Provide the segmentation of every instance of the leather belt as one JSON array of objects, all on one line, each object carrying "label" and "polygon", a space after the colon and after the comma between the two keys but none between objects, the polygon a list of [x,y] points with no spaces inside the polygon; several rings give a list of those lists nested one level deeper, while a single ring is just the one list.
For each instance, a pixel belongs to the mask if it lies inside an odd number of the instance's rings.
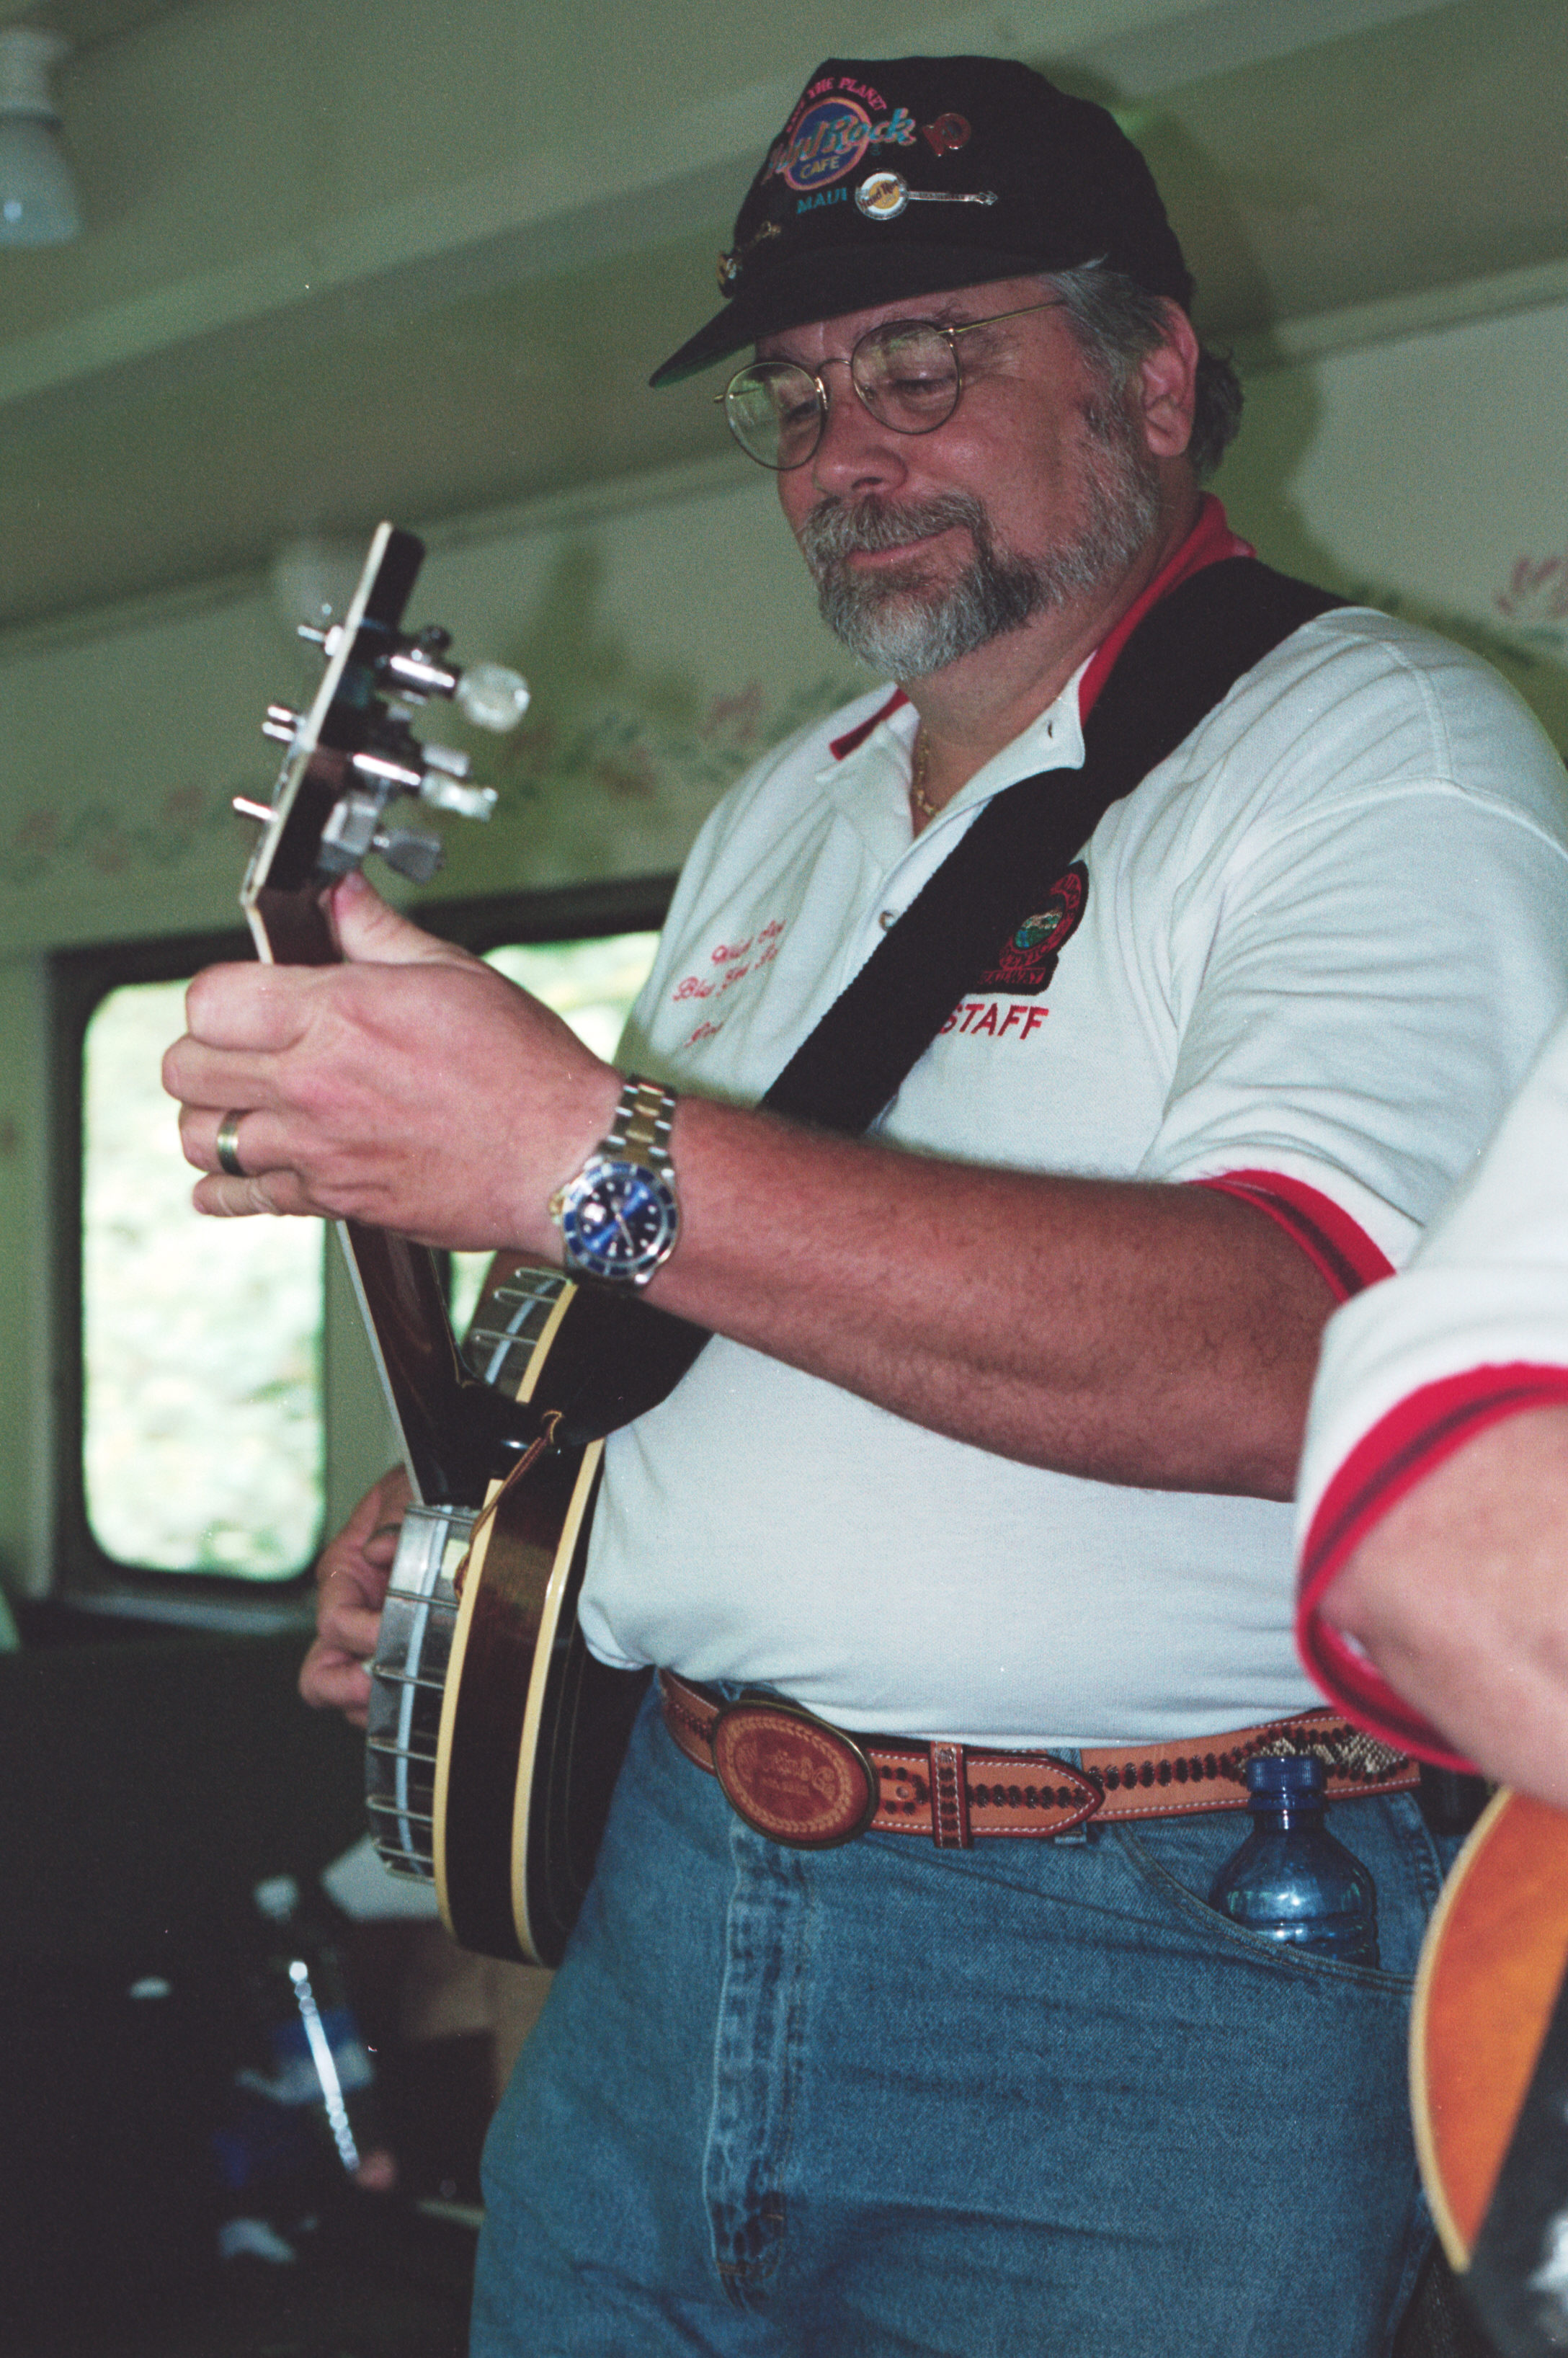
[{"label": "leather belt", "polygon": [[1087,1822],[1117,1822],[1241,1809],[1247,1805],[1245,1763],[1260,1754],[1314,1754],[1325,1761],[1328,1799],[1356,1798],[1409,1790],[1420,1780],[1417,1763],[1325,1709],[1208,1736],[1084,1750],[1079,1768],[1044,1751],[997,1751],[949,1742],[855,1735],[833,1726],[788,1699],[759,1692],[729,1703],[666,1670],[659,1672],[663,1717],[677,1747],[695,1765],[718,1778],[733,1807],[754,1829],[792,1846],[818,1849],[848,1841],[865,1831],[925,1834],[941,1847],[967,1847],[978,1836],[1053,1837]]}]

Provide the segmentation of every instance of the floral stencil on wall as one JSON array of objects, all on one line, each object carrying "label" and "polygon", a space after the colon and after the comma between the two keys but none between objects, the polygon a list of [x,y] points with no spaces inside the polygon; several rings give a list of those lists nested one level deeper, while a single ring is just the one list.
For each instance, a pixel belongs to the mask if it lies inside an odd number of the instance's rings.
[{"label": "floral stencil on wall", "polygon": [[[169,789],[157,805],[143,812],[101,801],[87,802],[68,814],[53,805],[24,810],[14,826],[0,836],[0,885],[25,890],[72,871],[109,882],[136,871],[178,870],[218,839],[230,849],[242,839],[232,815],[231,789],[191,783]],[[248,782],[241,791],[255,792],[254,783]]]},{"label": "floral stencil on wall", "polygon": [[1556,650],[1568,643],[1568,552],[1541,560],[1523,555],[1515,559],[1506,588],[1496,594],[1497,610],[1524,635]]}]

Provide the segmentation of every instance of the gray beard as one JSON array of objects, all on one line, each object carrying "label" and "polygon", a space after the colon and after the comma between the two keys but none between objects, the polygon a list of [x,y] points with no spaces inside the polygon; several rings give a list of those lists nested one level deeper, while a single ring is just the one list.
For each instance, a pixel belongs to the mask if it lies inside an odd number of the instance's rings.
[{"label": "gray beard", "polygon": [[[821,502],[802,525],[798,539],[817,585],[821,615],[849,652],[879,674],[902,681],[936,672],[1128,568],[1156,527],[1160,488],[1154,465],[1133,442],[1130,427],[1118,406],[1095,404],[1082,412],[1088,438],[1085,473],[1087,516],[1076,534],[1040,558],[1016,557],[1000,546],[988,511],[976,495],[957,492],[898,509],[874,498],[851,505],[831,496]],[[845,560],[852,552],[896,549],[957,526],[968,531],[972,554],[960,577],[943,589],[925,582],[918,557],[907,567],[871,579],[850,570]]]}]

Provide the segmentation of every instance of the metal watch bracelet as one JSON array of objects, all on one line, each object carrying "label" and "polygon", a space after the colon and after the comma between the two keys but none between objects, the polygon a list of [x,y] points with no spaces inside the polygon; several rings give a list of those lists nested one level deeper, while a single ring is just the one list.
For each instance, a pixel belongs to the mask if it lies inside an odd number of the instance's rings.
[{"label": "metal watch bracelet", "polygon": [[674,1092],[665,1086],[633,1074],[627,1076],[608,1131],[598,1152],[645,1163],[666,1175],[672,1169],[669,1142],[677,1100]]},{"label": "metal watch bracelet", "polygon": [[677,1098],[665,1086],[633,1075],[626,1076],[606,1135],[579,1171],[551,1195],[548,1211],[561,1227],[566,1267],[573,1276],[637,1286],[644,1285],[673,1251],[680,1226],[669,1140]]}]

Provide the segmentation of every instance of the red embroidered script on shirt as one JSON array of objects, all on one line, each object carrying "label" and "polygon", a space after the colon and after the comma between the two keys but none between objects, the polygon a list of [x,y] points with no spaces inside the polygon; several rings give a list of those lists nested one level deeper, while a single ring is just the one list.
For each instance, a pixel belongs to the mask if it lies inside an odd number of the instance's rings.
[{"label": "red embroidered script on shirt", "polygon": [[787,921],[773,919],[752,934],[720,940],[710,948],[706,968],[686,974],[669,993],[673,1002],[708,1003],[703,1009],[704,1019],[687,1038],[688,1047],[716,1035],[725,1020],[718,1006],[736,986],[766,968],[775,959]]},{"label": "red embroidered script on shirt", "polygon": [[708,953],[708,969],[690,972],[673,987],[670,996],[674,1002],[708,1001],[723,994],[752,974],[767,967],[776,957],[786,922],[773,919],[755,933],[716,944]]}]

